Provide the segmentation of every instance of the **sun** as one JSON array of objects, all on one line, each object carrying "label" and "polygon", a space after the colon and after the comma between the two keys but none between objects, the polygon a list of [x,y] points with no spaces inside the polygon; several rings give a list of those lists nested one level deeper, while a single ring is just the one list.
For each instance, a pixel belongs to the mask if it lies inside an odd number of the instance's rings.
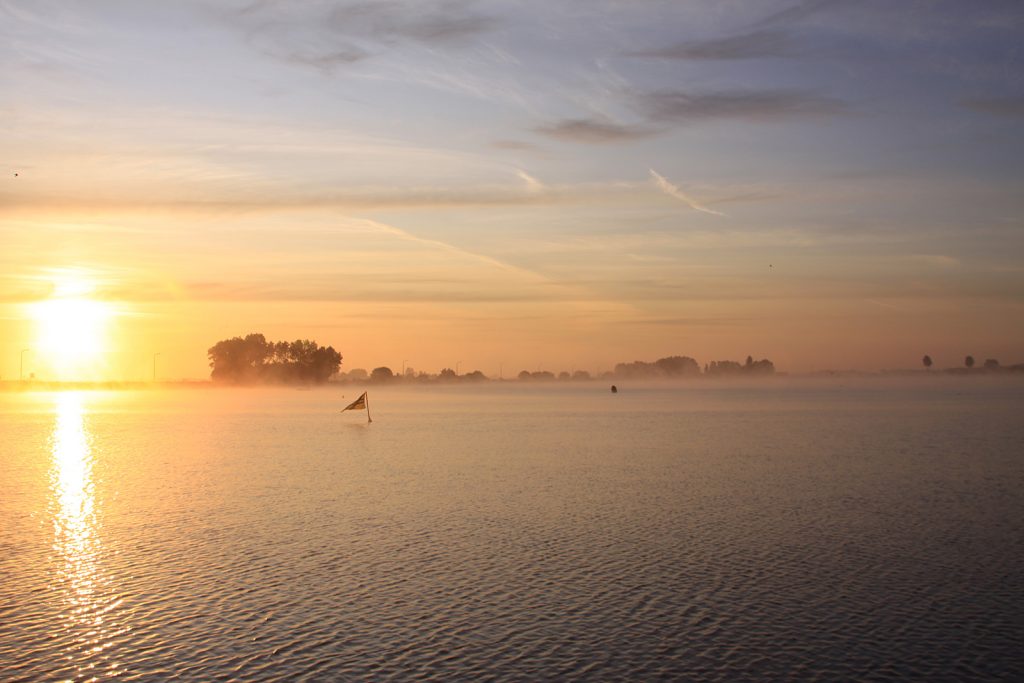
[{"label": "sun", "polygon": [[109,344],[109,329],[113,311],[108,303],[88,297],[88,288],[78,283],[57,285],[53,297],[31,305],[31,314],[35,324],[35,345],[33,350],[37,356],[37,361],[51,369],[58,379],[78,379],[100,376]]}]

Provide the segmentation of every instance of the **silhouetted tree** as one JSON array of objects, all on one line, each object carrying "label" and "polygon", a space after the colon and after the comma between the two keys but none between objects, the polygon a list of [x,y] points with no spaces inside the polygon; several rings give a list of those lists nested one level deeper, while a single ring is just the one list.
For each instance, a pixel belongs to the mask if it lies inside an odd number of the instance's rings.
[{"label": "silhouetted tree", "polygon": [[364,369],[360,368],[356,368],[351,370],[347,372],[346,377],[351,380],[356,381],[364,381],[368,379],[369,373]]},{"label": "silhouetted tree", "polygon": [[458,379],[458,375],[453,369],[449,368],[445,368],[440,371],[439,375],[439,379],[443,381],[453,381]]},{"label": "silhouetted tree", "polygon": [[389,367],[383,366],[375,368],[371,373],[370,378],[370,382],[386,382],[391,380],[395,377],[393,372]]},{"label": "silhouetted tree", "polygon": [[700,374],[700,367],[694,359],[684,356],[672,356],[670,357],[662,358],[652,363],[641,361],[636,361],[629,363],[620,363],[615,366],[614,373],[615,377],[626,379],[646,379],[680,377],[690,375],[695,376]]},{"label": "silhouetted tree", "polygon": [[589,372],[584,370],[578,370],[573,372],[572,379],[578,381],[583,381],[590,380],[591,376]]},{"label": "silhouetted tree", "polygon": [[332,347],[320,347],[314,341],[300,339],[290,343],[280,342],[270,345],[273,351],[264,373],[268,381],[311,383],[322,383],[337,371],[342,357]]},{"label": "silhouetted tree", "polygon": [[984,364],[984,368],[990,370],[996,369],[1000,367],[1000,362],[996,359],[990,359],[985,360]]},{"label": "silhouetted tree", "polygon": [[769,359],[763,359],[749,363],[744,367],[744,371],[748,374],[773,374],[775,371],[774,365]]},{"label": "silhouetted tree", "polygon": [[529,380],[531,379],[531,373],[526,370],[522,370],[518,375],[518,379],[522,381]]},{"label": "silhouetted tree", "polygon": [[484,381],[488,379],[485,374],[478,370],[475,370],[471,372],[464,375],[462,379],[468,381],[473,381],[475,382]]},{"label": "silhouetted tree", "polygon": [[972,368],[975,364],[975,360],[972,355],[967,355],[964,360],[964,364],[968,369]]},{"label": "silhouetted tree", "polygon": [[324,382],[339,370],[343,356],[331,347],[321,347],[309,340],[297,340],[293,342],[268,342],[262,334],[253,333],[243,338],[237,337],[219,342],[208,350],[212,380],[233,383],[274,382]]},{"label": "silhouetted tree", "polygon": [[572,378],[571,377],[570,373],[567,371],[563,371],[558,374],[558,379],[561,381],[568,381]]},{"label": "silhouetted tree", "polygon": [[207,351],[210,361],[212,380],[236,383],[257,382],[261,377],[270,349],[263,334],[249,334],[244,338],[236,337],[218,342]]},{"label": "silhouetted tree", "polygon": [[708,366],[706,373],[711,376],[723,376],[738,375],[743,372],[743,366],[739,363],[735,361],[724,360],[722,361],[711,361]]},{"label": "silhouetted tree", "polygon": [[933,363],[932,359],[929,355],[925,355],[922,359],[923,364],[926,369],[930,369]]},{"label": "silhouetted tree", "polygon": [[695,376],[700,374],[700,366],[694,359],[687,356],[671,356],[657,360],[654,364],[661,374],[667,377]]},{"label": "silhouetted tree", "polygon": [[658,370],[654,364],[642,361],[635,361],[631,363],[617,363],[614,369],[614,375],[619,378],[630,379],[641,379],[652,378],[658,375]]},{"label": "silhouetted tree", "polygon": [[769,375],[775,373],[775,368],[773,362],[768,359],[763,359],[755,361],[750,355],[742,366],[739,362],[727,360],[721,361],[713,361],[705,365],[704,374],[710,376],[760,375]]}]

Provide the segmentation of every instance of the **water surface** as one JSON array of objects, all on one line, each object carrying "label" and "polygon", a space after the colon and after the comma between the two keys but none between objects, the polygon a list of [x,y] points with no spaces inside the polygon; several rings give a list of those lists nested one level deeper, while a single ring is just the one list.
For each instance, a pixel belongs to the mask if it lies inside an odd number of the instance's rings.
[{"label": "water surface", "polygon": [[853,679],[988,680],[1024,677],[1024,386],[1019,382],[916,382],[904,385],[879,381],[630,387],[613,396],[603,384],[495,385],[425,389],[370,389],[372,424],[362,414],[336,412],[359,393],[355,389],[25,393],[0,395],[0,680],[450,680]]}]

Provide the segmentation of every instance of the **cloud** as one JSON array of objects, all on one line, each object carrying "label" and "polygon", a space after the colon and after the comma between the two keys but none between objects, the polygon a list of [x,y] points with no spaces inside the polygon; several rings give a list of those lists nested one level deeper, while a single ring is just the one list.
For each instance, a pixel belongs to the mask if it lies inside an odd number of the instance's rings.
[{"label": "cloud", "polygon": [[496,18],[472,11],[470,3],[453,0],[436,2],[392,0],[336,3],[297,3],[272,0],[252,3],[227,15],[226,19],[244,30],[250,41],[265,54],[289,63],[328,70],[368,58],[375,52],[407,43],[420,44],[430,47],[459,45],[498,26]]},{"label": "cloud", "polygon": [[699,203],[684,193],[676,186],[654,170],[650,168],[650,174],[658,187],[665,193],[683,202],[691,208],[695,210],[714,215],[725,216],[721,212],[708,208]]},{"label": "cloud", "polygon": [[576,118],[578,119],[566,119],[550,125],[535,128],[534,131],[552,138],[564,141],[589,144],[602,144],[619,142],[649,137],[660,132],[650,128],[639,126],[630,126],[598,120]]},{"label": "cloud", "polygon": [[497,149],[510,150],[523,150],[523,151],[538,150],[537,146],[528,142],[516,140],[496,140],[491,143],[491,146]]},{"label": "cloud", "polygon": [[466,3],[456,2],[426,3],[422,2],[387,2],[373,1],[338,7],[332,13],[330,20],[340,30],[353,30],[362,35],[368,35],[383,41],[410,39],[431,44],[461,42],[478,34],[486,32],[495,27],[496,21],[491,17],[471,13],[466,10]]},{"label": "cloud", "polygon": [[953,268],[961,265],[959,260],[951,256],[939,254],[914,254],[907,256],[910,260],[927,265],[942,268]]},{"label": "cloud", "polygon": [[55,214],[79,211],[152,211],[157,210],[208,213],[298,210],[337,209],[353,211],[371,209],[417,209],[510,206],[533,206],[611,203],[628,200],[638,190],[634,183],[614,182],[547,186],[534,179],[530,181],[517,171],[518,177],[542,191],[525,192],[506,183],[457,188],[443,187],[358,187],[345,190],[304,191],[292,188],[248,192],[227,186],[220,192],[202,197],[190,196],[186,187],[161,193],[113,196],[94,193],[87,196],[49,193],[28,196],[0,191],[0,217],[43,208]]},{"label": "cloud", "polygon": [[752,318],[696,318],[678,317],[676,318],[650,318],[642,319],[622,320],[621,323],[658,326],[674,326],[695,327],[728,326],[741,325],[751,322]]},{"label": "cloud", "polygon": [[326,72],[333,71],[336,67],[351,64],[362,60],[370,56],[367,52],[353,47],[327,52],[313,53],[294,52],[278,55],[271,54],[289,62],[300,65],[313,67]]},{"label": "cloud", "polygon": [[531,193],[535,193],[545,191],[546,189],[545,185],[540,181],[521,169],[516,171],[517,176],[523,180],[527,184],[527,188]]},{"label": "cloud", "polygon": [[532,271],[509,264],[489,256],[468,250],[442,241],[429,238],[424,238],[392,225],[363,218],[359,222],[375,231],[395,236],[403,240],[439,249],[446,252],[470,258],[503,271],[525,277],[534,281],[549,282],[548,278]]},{"label": "cloud", "polygon": [[1024,117],[1024,98],[993,98],[964,100],[960,103],[965,107],[972,110],[993,115],[1017,118]]},{"label": "cloud", "polygon": [[842,8],[851,4],[845,0],[802,0],[787,8],[773,13],[758,22],[760,26],[796,23],[820,13],[826,12],[835,7]]},{"label": "cloud", "polygon": [[775,90],[742,90],[696,93],[676,91],[664,91],[646,94],[640,97],[640,105],[653,119],[682,122],[721,119],[735,119],[753,121],[768,121],[794,118],[829,117],[849,113],[849,107],[841,100],[804,90],[779,89]]},{"label": "cloud", "polygon": [[759,30],[744,34],[703,41],[690,41],[677,44],[673,46],[660,49],[630,53],[629,56],[687,60],[738,60],[771,57],[794,57],[799,52],[788,34],[779,31]]},{"label": "cloud", "polygon": [[903,307],[902,307],[889,303],[881,301],[876,299],[866,298],[865,301],[872,304],[885,308],[892,310],[901,311],[907,310]]}]

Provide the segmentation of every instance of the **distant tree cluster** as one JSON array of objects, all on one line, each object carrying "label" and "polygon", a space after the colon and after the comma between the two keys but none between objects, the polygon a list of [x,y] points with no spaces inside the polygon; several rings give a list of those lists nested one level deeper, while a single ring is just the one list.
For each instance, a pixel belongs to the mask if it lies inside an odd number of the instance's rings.
[{"label": "distant tree cluster", "polygon": [[[976,368],[976,358],[972,355],[968,355],[964,357],[963,368],[957,367],[947,368],[941,372],[952,374],[968,374],[981,373],[990,374],[1013,373],[1024,372],[1024,364],[1017,364],[1006,366],[1001,365],[998,359],[990,358],[985,359],[981,368]],[[922,363],[926,370],[930,371],[934,363],[930,355],[924,355],[922,359]]]},{"label": "distant tree cluster", "polygon": [[382,366],[373,369],[369,378],[371,382],[380,383],[391,381],[395,378],[395,373],[388,367]]},{"label": "distant tree cluster", "polygon": [[208,350],[212,380],[236,384],[267,383],[322,383],[338,372],[343,356],[331,347],[323,347],[310,340],[297,340],[293,342],[269,342],[262,334],[254,333],[243,337],[236,337],[218,342]]},{"label": "distant tree cluster", "polygon": [[395,382],[432,383],[484,381],[489,379],[483,372],[476,370],[460,375],[450,368],[445,368],[435,375],[424,372],[415,372],[412,368],[406,367],[404,374],[396,373],[389,367],[383,366],[373,369],[369,374],[365,369],[357,368],[341,374],[340,380],[350,382],[364,382],[368,381],[375,384],[383,384]]},{"label": "distant tree cluster", "polygon": [[[771,376],[777,372],[774,363],[768,359],[757,360],[748,355],[744,362],[721,360],[708,362],[701,368],[696,360],[687,356],[669,356],[652,362],[640,361],[618,363],[613,370],[592,374],[585,370],[564,371],[522,370],[515,378],[523,382],[554,382],[650,380],[702,377],[719,378],[742,378]],[[438,373],[417,372],[407,365],[402,373],[397,373],[386,367],[377,367],[371,372],[358,368],[339,374],[335,381],[359,383],[389,383],[422,384],[482,382],[494,379],[477,370],[462,374],[447,366]],[[955,374],[981,374],[1024,373],[1024,363],[1004,366],[997,359],[987,358],[982,363],[973,356],[964,356],[963,367],[945,369],[940,372]],[[920,359],[925,368],[931,369],[934,364],[931,356],[925,355]]]},{"label": "distant tree cluster", "polygon": [[[769,359],[755,360],[748,355],[745,363],[727,360],[715,361],[705,365],[703,371],[696,360],[687,356],[669,356],[652,362],[638,361],[617,364],[613,370],[593,375],[586,370],[562,371],[556,373],[544,370],[521,370],[516,377],[519,381],[544,382],[561,382],[601,380],[651,380],[685,378],[705,376],[755,376],[772,375],[775,371],[774,364]],[[479,370],[461,374],[447,366],[435,374],[414,371],[407,367],[402,375],[385,366],[374,368],[371,372],[358,368],[341,374],[338,379],[344,382],[399,383],[434,383],[481,382],[492,379]]]},{"label": "distant tree cluster", "polygon": [[658,360],[652,363],[641,361],[636,361],[629,363],[618,363],[614,369],[614,377],[622,379],[642,379],[675,378],[701,375],[700,365],[692,358],[685,356],[670,356]]},{"label": "distant tree cluster", "polygon": [[523,369],[518,375],[518,379],[522,381],[551,381],[556,379],[556,376],[551,371],[537,371],[531,372]]},{"label": "distant tree cluster", "polygon": [[774,364],[769,359],[755,360],[749,355],[743,365],[735,361],[713,361],[705,366],[705,374],[713,376],[771,375],[775,372]]},{"label": "distant tree cluster", "polygon": [[[670,356],[652,362],[638,361],[618,363],[612,372],[605,372],[600,375],[600,379],[639,380],[649,380],[697,377],[702,375],[701,368],[695,359],[687,356]],[[749,355],[744,365],[734,361],[716,361],[705,365],[703,375],[766,375],[775,373],[774,363],[767,359],[755,361]],[[556,375],[551,372],[522,370],[518,375],[520,381],[555,380]],[[584,371],[576,371],[571,373],[562,371],[557,376],[559,381],[584,381],[592,379],[591,373]]]}]

